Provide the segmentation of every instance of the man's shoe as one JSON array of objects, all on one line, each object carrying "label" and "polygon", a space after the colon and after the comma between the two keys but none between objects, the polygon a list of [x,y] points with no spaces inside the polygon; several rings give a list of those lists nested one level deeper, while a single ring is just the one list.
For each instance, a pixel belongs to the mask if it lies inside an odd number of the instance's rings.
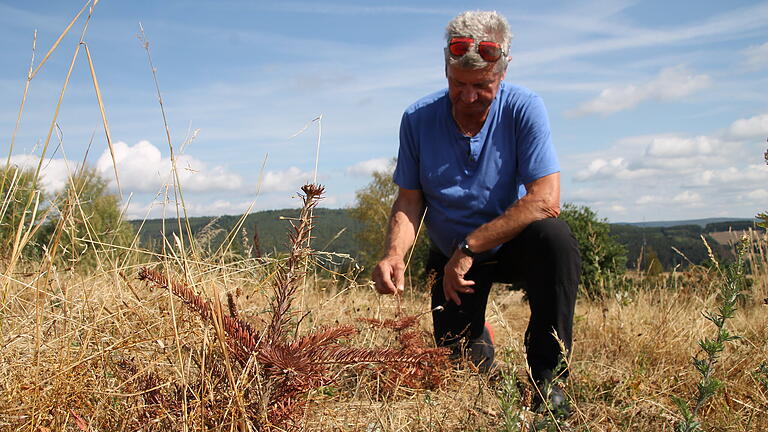
[{"label": "man's shoe", "polygon": [[469,354],[470,360],[480,373],[487,374],[496,368],[495,356],[494,337],[493,333],[488,323],[485,324],[483,332],[479,338],[469,341]]},{"label": "man's shoe", "polygon": [[492,345],[495,344],[495,337],[494,332],[492,328],[488,322],[485,322],[484,327],[488,334],[488,336]]},{"label": "man's shoe", "polygon": [[[539,386],[537,392],[534,388],[534,394],[532,411],[546,414],[549,409],[555,417],[563,419],[570,417],[571,413],[570,403],[563,390],[559,385],[553,385],[547,382]],[[547,402],[544,404],[540,395],[539,390]]]}]

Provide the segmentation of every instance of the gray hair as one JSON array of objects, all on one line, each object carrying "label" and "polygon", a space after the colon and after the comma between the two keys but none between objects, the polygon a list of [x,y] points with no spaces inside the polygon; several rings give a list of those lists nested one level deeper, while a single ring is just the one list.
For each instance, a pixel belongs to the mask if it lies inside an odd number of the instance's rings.
[{"label": "gray hair", "polygon": [[[494,71],[498,73],[504,73],[508,64],[508,58],[511,41],[513,36],[510,30],[507,20],[500,14],[495,11],[467,11],[460,14],[448,23],[446,30],[446,44],[452,37],[471,37],[478,41],[492,41],[500,44],[504,53],[502,57],[496,61]],[[447,45],[444,50],[446,66],[451,65],[457,65],[463,69],[484,69],[489,63],[482,59],[475,49],[470,50],[467,54],[459,58],[452,57]]]}]

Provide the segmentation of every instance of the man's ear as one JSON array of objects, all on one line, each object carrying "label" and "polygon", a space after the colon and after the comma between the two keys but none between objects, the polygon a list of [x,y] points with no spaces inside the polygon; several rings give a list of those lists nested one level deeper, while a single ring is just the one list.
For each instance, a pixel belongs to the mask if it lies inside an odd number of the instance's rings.
[{"label": "man's ear", "polygon": [[502,74],[502,76],[501,80],[503,81],[505,78],[506,73],[508,69],[512,59],[512,56],[508,56],[506,60],[507,60],[507,64]]}]

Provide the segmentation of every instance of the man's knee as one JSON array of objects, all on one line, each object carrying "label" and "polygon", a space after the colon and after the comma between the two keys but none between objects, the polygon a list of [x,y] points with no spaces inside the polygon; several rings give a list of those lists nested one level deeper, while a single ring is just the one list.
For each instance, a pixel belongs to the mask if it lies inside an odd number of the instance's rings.
[{"label": "man's knee", "polygon": [[555,218],[547,218],[533,222],[526,228],[525,232],[526,236],[531,236],[539,247],[543,248],[548,252],[553,252],[557,254],[575,255],[579,255],[578,243],[572,233],[569,226],[564,220]]}]

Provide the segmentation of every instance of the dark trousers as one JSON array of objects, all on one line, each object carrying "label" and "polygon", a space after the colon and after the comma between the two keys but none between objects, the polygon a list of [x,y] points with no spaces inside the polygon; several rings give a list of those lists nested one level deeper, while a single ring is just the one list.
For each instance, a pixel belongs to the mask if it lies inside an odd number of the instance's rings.
[{"label": "dark trousers", "polygon": [[442,286],[444,267],[449,258],[433,248],[430,252],[426,270],[435,277],[432,287],[432,307],[445,306],[444,310],[433,312],[434,336],[438,345],[451,347],[456,351],[468,349],[471,361],[483,371],[488,370],[494,362],[494,348],[485,325],[485,311],[492,282],[514,283],[518,282],[524,285],[531,312],[530,320],[525,336],[527,359],[535,381],[540,382],[551,380],[554,375],[568,372],[557,369],[561,359],[561,350],[553,331],[564,344],[568,356],[572,345],[572,331],[575,302],[579,282],[581,261],[577,242],[565,222],[554,217],[533,222],[516,237],[503,245],[490,259],[474,264],[464,279],[475,281],[474,294],[460,294],[461,306],[446,301]]}]

